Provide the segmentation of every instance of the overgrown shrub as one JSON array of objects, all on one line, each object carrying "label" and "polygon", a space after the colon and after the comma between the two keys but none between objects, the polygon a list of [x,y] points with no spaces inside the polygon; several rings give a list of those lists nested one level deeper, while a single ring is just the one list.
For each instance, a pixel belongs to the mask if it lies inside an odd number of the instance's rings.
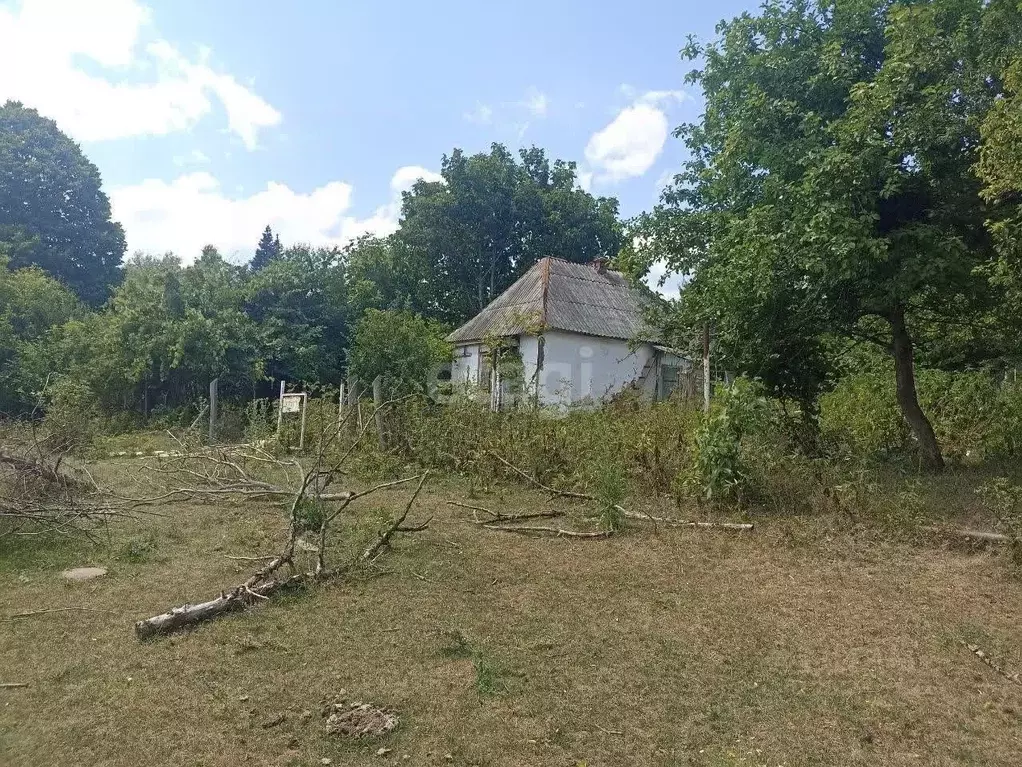
[{"label": "overgrown shrub", "polygon": [[[1022,385],[1013,376],[1008,379],[982,371],[953,372],[921,369],[917,373],[917,385],[920,404],[930,420],[945,456],[953,462],[977,462],[986,458],[1008,458],[1022,455]],[[912,452],[912,439],[896,402],[893,372],[887,368],[850,374],[842,379],[833,390],[821,397],[821,427],[831,443],[847,455],[878,459]]]},{"label": "overgrown shrub", "polygon": [[99,422],[99,413],[94,392],[86,385],[70,377],[61,377],[49,384],[43,396],[45,405],[44,436],[47,452],[60,453],[79,453],[87,449],[92,443],[97,433]]},{"label": "overgrown shrub", "polygon": [[685,483],[704,501],[740,501],[748,496],[754,486],[753,475],[743,451],[743,437],[761,430],[766,420],[766,402],[751,383],[739,378],[732,385],[718,388],[718,395],[710,411],[703,419],[694,436],[693,465]]},{"label": "overgrown shrub", "polygon": [[1009,550],[1012,566],[1017,570],[1022,569],[1022,487],[1011,483],[1007,478],[1000,477],[980,487],[977,491],[983,503],[994,515],[1001,530],[1009,538]]},{"label": "overgrown shrub", "polygon": [[547,484],[596,491],[608,467],[615,467],[627,489],[661,495],[670,491],[675,478],[690,462],[692,433],[700,413],[686,403],[664,402],[634,408],[611,406],[600,409],[573,409],[566,413],[555,413],[542,409],[527,408],[496,412],[468,398],[456,398],[443,405],[418,398],[403,402],[389,418],[395,450],[409,463],[473,475],[486,483],[507,471],[498,456]]}]

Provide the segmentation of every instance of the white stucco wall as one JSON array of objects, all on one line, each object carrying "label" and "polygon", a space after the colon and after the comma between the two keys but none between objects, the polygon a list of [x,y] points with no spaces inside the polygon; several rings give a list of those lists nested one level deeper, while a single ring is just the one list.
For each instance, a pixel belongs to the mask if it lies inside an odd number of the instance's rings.
[{"label": "white stucco wall", "polygon": [[542,369],[536,377],[538,339],[526,335],[519,340],[527,383],[535,381],[538,387],[539,401],[542,405],[565,406],[589,401],[595,404],[610,397],[638,378],[655,351],[648,343],[631,350],[627,341],[603,338],[559,331],[548,331],[544,337]]},{"label": "white stucco wall", "polygon": [[452,385],[456,388],[468,385],[477,386],[479,381],[481,344],[471,344],[466,346],[455,347],[452,365]]}]

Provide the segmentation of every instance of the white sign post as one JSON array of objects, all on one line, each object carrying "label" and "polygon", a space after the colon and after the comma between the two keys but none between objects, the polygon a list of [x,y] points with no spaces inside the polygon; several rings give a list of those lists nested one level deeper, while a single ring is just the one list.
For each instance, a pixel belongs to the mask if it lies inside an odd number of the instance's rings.
[{"label": "white sign post", "polygon": [[278,407],[277,439],[279,440],[284,414],[301,413],[301,418],[299,450],[304,449],[304,440],[308,397],[308,393],[285,393],[285,383],[282,379]]}]

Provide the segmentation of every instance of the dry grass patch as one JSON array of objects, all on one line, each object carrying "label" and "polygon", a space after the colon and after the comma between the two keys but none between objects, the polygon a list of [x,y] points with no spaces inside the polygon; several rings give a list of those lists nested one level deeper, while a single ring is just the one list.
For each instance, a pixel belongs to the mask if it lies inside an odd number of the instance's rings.
[{"label": "dry grass patch", "polygon": [[[28,681],[28,689],[0,690],[0,763],[252,765],[380,764],[461,765],[1015,765],[1022,750],[1022,689],[987,668],[958,643],[973,641],[1009,669],[1022,669],[1022,648],[1017,641],[1022,588],[991,554],[933,550],[850,536],[823,520],[763,520],[752,534],[666,529],[628,523],[624,532],[608,540],[527,539],[481,529],[445,501],[464,498],[464,486],[438,484],[424,497],[418,514],[435,516],[429,530],[400,540],[379,571],[277,600],[167,639],[139,643],[131,622],[186,600],[206,599],[250,570],[253,563],[226,558],[276,552],[284,531],[283,514],[269,506],[182,505],[142,525],[114,527],[104,545],[84,548],[67,542],[0,542],[0,614],[74,605],[98,611],[55,613],[0,623],[0,682]],[[371,702],[401,716],[398,728],[379,739],[350,739],[327,735],[324,713],[341,698]],[[402,503],[406,494],[394,492],[378,497],[379,511],[336,533],[353,546]],[[535,493],[505,488],[479,501],[509,512],[534,510],[547,501]],[[77,585],[60,580],[59,570],[86,563],[108,567],[109,575]]]}]

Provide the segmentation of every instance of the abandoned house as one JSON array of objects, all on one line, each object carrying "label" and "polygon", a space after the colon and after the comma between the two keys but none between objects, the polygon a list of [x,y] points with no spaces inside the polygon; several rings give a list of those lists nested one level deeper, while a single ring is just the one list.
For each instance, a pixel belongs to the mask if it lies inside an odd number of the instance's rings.
[{"label": "abandoned house", "polygon": [[657,336],[644,322],[641,292],[632,287],[621,273],[608,269],[605,259],[585,264],[548,257],[541,260],[471,320],[447,336],[455,348],[451,376],[454,385],[489,393],[492,408],[499,409],[524,398],[544,406],[561,406],[602,403],[630,386],[647,399],[664,399],[678,388],[691,388],[691,361],[656,342]]}]

